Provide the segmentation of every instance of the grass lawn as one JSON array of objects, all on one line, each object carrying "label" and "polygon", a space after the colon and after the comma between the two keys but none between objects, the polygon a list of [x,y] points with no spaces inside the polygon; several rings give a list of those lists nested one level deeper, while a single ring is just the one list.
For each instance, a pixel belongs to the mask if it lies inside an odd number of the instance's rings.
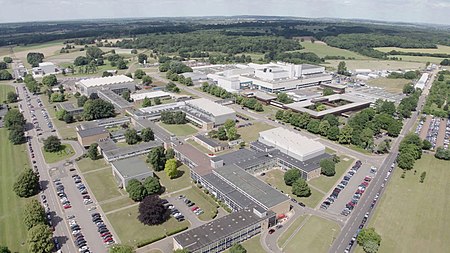
[{"label": "grass lawn", "polygon": [[124,207],[131,205],[136,203],[127,196],[124,196],[123,198],[115,200],[116,201],[109,202],[102,204],[101,205],[102,209],[105,213],[108,212]]},{"label": "grass lawn", "polygon": [[416,56],[398,55],[389,55],[389,57],[397,57],[402,59],[402,61],[417,62],[425,63],[429,62],[431,63],[440,64],[440,63],[444,58],[433,57],[423,56]]},{"label": "grass lawn", "polygon": [[173,124],[174,125],[170,124],[159,123],[159,125],[171,133],[176,135],[179,136],[184,136],[196,134],[198,131],[197,129],[188,124],[183,124],[179,125]]},{"label": "grass lawn", "polygon": [[25,145],[12,145],[8,139],[8,133],[6,129],[2,128],[0,131],[0,201],[0,244],[3,245],[8,246],[12,252],[27,252],[27,246],[25,245],[26,237],[27,231],[23,223],[23,208],[28,200],[20,198],[12,191],[13,185],[16,179],[24,167],[29,167],[29,159],[26,150]]},{"label": "grass lawn", "polygon": [[179,167],[178,168],[178,172],[179,170],[181,176],[177,178],[173,179],[168,178],[165,172],[163,171],[155,172],[155,173],[160,180],[160,184],[165,187],[165,193],[169,193],[188,187],[192,185],[191,183],[190,172],[189,168],[185,165],[184,164]]},{"label": "grass lawn", "polygon": [[[381,244],[379,252],[448,252],[449,247],[450,229],[450,213],[448,210],[450,203],[448,199],[450,192],[450,184],[447,182],[450,177],[450,162],[437,159],[430,155],[423,155],[422,158],[415,163],[414,170],[408,171],[405,178],[400,178],[402,171],[398,168],[394,171],[391,182],[388,185],[386,191],[383,195],[374,215],[369,224],[369,227],[374,227],[382,238]],[[424,183],[419,183],[420,175],[424,170],[427,174]],[[412,171],[417,170],[416,176]]]},{"label": "grass lawn", "polygon": [[373,48],[379,51],[385,52],[389,52],[393,50],[403,52],[411,52],[430,53],[439,53],[450,54],[450,46],[438,45],[436,49],[432,48],[408,48],[388,47],[383,47]]},{"label": "grass lawn", "polygon": [[[417,69],[422,68],[426,65],[424,63],[410,62],[401,61],[379,60],[345,60],[346,64],[348,70],[362,69],[381,70],[396,70],[400,69],[404,70],[409,69]],[[327,60],[327,64],[323,65],[337,69],[338,64],[341,60]]]},{"label": "grass lawn", "polygon": [[121,241],[121,243],[133,246],[136,246],[138,242],[145,240],[149,240],[158,238],[165,235],[165,234],[190,225],[188,221],[179,222],[175,219],[171,218],[163,224],[155,226],[148,226],[143,224],[137,219],[138,213],[138,206],[134,206],[127,209],[107,215],[107,217],[112,225],[115,231],[119,237]]},{"label": "grass lawn", "polygon": [[266,115],[272,118],[276,118],[275,117],[276,114],[278,110],[281,110],[276,107],[268,105],[263,105],[263,107],[264,111],[260,112],[256,112],[256,111],[254,112],[261,114],[268,114]]},{"label": "grass lawn", "polygon": [[271,129],[273,128],[272,126],[261,122],[256,122],[251,126],[244,127],[240,128],[237,128],[238,134],[240,134],[241,138],[248,144],[249,143],[257,140],[259,136],[259,132]]},{"label": "grass lawn", "polygon": [[194,141],[195,140],[189,139],[187,142],[193,146],[200,151],[206,154],[213,153],[215,153],[211,151]]},{"label": "grass lawn", "polygon": [[62,144],[61,146],[61,150],[57,152],[46,152],[42,147],[42,151],[44,156],[45,161],[49,164],[61,161],[69,158],[75,154],[75,153],[72,146],[69,144]]},{"label": "grass lawn", "polygon": [[[265,251],[261,245],[260,240],[261,236],[259,235],[258,235],[241,243],[241,245],[245,248],[247,253],[260,253],[265,252]],[[231,251],[228,248],[226,251],[223,252],[228,253]]]},{"label": "grass lawn", "polygon": [[326,56],[342,56],[347,58],[364,59],[368,59],[368,57],[359,54],[351,51],[334,47],[326,45],[328,44],[322,42],[318,42],[312,43],[309,41],[299,43],[305,48],[301,50],[298,51],[301,52],[312,52],[316,54],[320,57],[322,58]]},{"label": "grass lawn", "polygon": [[338,235],[340,231],[339,226],[335,223],[331,221],[317,217],[318,216],[312,216],[305,224],[302,228],[289,242],[285,247],[283,252],[290,253],[298,252],[319,253],[327,253],[331,244]]},{"label": "grass lawn", "polygon": [[200,220],[207,221],[211,220],[215,215],[217,211],[218,205],[210,196],[206,194],[200,189],[195,186],[194,187],[188,190],[182,192],[181,193],[176,195],[184,195],[189,199],[195,203],[195,205],[202,209],[203,209],[204,213],[198,216]]},{"label": "grass lawn", "polygon": [[336,173],[335,175],[331,177],[327,177],[323,175],[320,176],[316,178],[310,180],[308,183],[313,186],[325,192],[328,192],[335,184],[341,177],[348,168],[353,164],[354,160],[354,159],[351,158],[346,156],[340,156],[341,161],[340,162],[336,164]]},{"label": "grass lawn", "polygon": [[277,243],[279,247],[281,247],[286,243],[289,238],[302,223],[308,216],[306,215],[301,215],[303,216],[299,216],[288,228],[278,239]]},{"label": "grass lawn", "polygon": [[113,176],[110,168],[106,168],[103,170],[101,170],[90,173],[84,174],[84,176],[92,192],[95,196],[98,202],[99,202],[116,197],[121,196],[121,194],[118,188],[115,180]]},{"label": "grass lawn", "polygon": [[375,79],[371,79],[367,81],[367,85],[371,86],[380,87],[385,89],[388,91],[401,93],[405,84],[411,83],[411,80],[403,79],[399,79],[381,78],[377,78]]},{"label": "grass lawn", "polygon": [[266,175],[261,177],[260,178],[270,185],[283,192],[289,194],[290,198],[295,198],[297,201],[302,202],[309,207],[313,208],[317,206],[320,202],[324,196],[322,193],[311,187],[311,195],[308,197],[298,197],[291,193],[291,186],[286,185],[284,181],[284,171],[276,169],[266,172]]},{"label": "grass lawn", "polygon": [[109,165],[102,159],[94,160],[89,159],[91,158],[84,158],[77,162],[78,167],[82,173],[97,169],[103,168]]},{"label": "grass lawn", "polygon": [[0,84],[0,103],[3,103],[3,101],[6,101],[7,97],[7,93],[11,91],[15,92],[15,91],[14,87],[10,85],[6,85]]}]

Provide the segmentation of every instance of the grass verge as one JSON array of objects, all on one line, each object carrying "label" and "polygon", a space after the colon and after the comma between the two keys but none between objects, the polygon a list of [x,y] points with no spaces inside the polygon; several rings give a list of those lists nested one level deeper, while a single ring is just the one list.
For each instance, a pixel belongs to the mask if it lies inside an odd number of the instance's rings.
[{"label": "grass verge", "polygon": [[173,124],[168,124],[160,123],[159,125],[171,133],[178,136],[184,136],[196,134],[198,131],[197,129],[193,127],[188,124],[183,124],[179,125]]},{"label": "grass verge", "polygon": [[45,151],[42,147],[42,151],[44,156],[45,161],[49,164],[57,162],[62,161],[69,158],[75,154],[75,153],[71,145],[69,144],[62,144],[61,146],[61,150],[57,152],[49,152]]},{"label": "grass verge", "polygon": [[288,228],[278,239],[277,243],[279,247],[281,247],[286,243],[289,238],[302,223],[308,216],[304,215],[300,216],[288,227]]},{"label": "grass verge", "polygon": [[336,164],[336,173],[333,177],[329,177],[322,175],[316,178],[310,180],[308,183],[313,186],[325,192],[328,192],[336,183],[342,176],[347,169],[353,164],[354,160],[354,159],[351,158],[346,156],[340,156],[340,162]]},{"label": "grass verge", "polygon": [[7,93],[13,91],[13,92],[15,91],[14,87],[10,85],[6,85],[0,84],[0,103],[4,103],[2,102],[6,101],[7,97]]},{"label": "grass verge", "polygon": [[80,160],[77,163],[79,170],[83,173],[98,169],[103,168],[109,166],[103,159],[93,160],[92,160],[89,158],[84,158]]},{"label": "grass verge", "polygon": [[238,135],[239,133],[241,137],[247,144],[249,143],[257,140],[259,136],[259,132],[267,130],[274,128],[273,127],[267,124],[261,122],[257,122],[250,126],[244,127],[242,127],[237,129]]}]

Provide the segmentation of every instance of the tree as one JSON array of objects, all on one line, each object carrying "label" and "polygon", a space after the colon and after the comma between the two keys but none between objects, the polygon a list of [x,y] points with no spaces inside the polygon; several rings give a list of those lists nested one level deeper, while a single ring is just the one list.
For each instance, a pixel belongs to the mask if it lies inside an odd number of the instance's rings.
[{"label": "tree", "polygon": [[349,144],[352,138],[353,130],[354,129],[347,125],[346,125],[341,129],[339,137],[339,143],[344,144]]},{"label": "tree", "polygon": [[151,99],[147,97],[146,96],[143,100],[142,105],[143,108],[152,106]]},{"label": "tree", "polygon": [[87,156],[92,160],[96,160],[99,159],[98,144],[96,143],[92,143],[89,147],[87,152]]},{"label": "tree", "polygon": [[133,129],[127,129],[124,134],[126,143],[130,145],[133,145],[139,142],[140,141],[140,137],[137,132],[137,130]]},{"label": "tree", "polygon": [[44,58],[44,54],[40,53],[33,52],[29,52],[27,55],[27,62],[33,66],[31,67],[38,67],[40,62],[41,64]]},{"label": "tree", "polygon": [[63,102],[65,99],[65,95],[58,92],[54,92],[56,93],[52,93],[50,99],[51,102]]},{"label": "tree", "polygon": [[11,73],[6,70],[0,70],[0,80],[12,80],[13,78],[11,74]]},{"label": "tree", "polygon": [[116,64],[118,69],[127,69],[127,65],[125,64],[127,64],[123,59],[119,59],[121,60],[118,60]]},{"label": "tree", "polygon": [[217,137],[220,140],[226,140],[228,139],[225,127],[222,126],[218,128]]},{"label": "tree", "polygon": [[307,126],[307,130],[312,133],[316,134],[320,132],[319,131],[320,121],[316,119],[312,119],[308,124]]},{"label": "tree", "polygon": [[16,93],[11,91],[12,92],[8,92],[7,95],[7,100],[6,98],[7,103],[13,103],[17,102],[18,96]]},{"label": "tree", "polygon": [[169,215],[165,206],[163,205],[161,200],[158,195],[149,195],[143,199],[143,200],[139,205],[139,211],[138,220],[146,225],[157,225],[162,223],[168,219]]},{"label": "tree", "polygon": [[126,100],[127,101],[131,100],[130,99],[130,92],[127,90],[122,93],[122,98]]},{"label": "tree", "polygon": [[148,194],[147,190],[139,180],[135,179],[130,179],[132,180],[129,180],[126,187],[126,191],[129,193],[129,197],[134,201],[142,201]]},{"label": "tree", "polygon": [[282,120],[284,115],[284,111],[282,110],[277,110],[276,115],[275,113],[275,118],[278,120]]},{"label": "tree", "polygon": [[292,193],[297,196],[302,197],[307,197],[311,195],[311,191],[307,183],[303,178],[298,178],[292,185]]},{"label": "tree", "polygon": [[7,69],[8,67],[7,63],[3,62],[0,61],[0,70]]},{"label": "tree", "polygon": [[389,152],[390,148],[390,142],[387,140],[385,140],[379,143],[376,151],[378,152],[376,153],[384,154]]},{"label": "tree", "polygon": [[10,64],[8,63],[12,63],[13,59],[11,57],[5,56],[3,59],[4,62]]},{"label": "tree", "polygon": [[404,73],[404,78],[406,79],[408,79],[413,80],[411,79],[416,79],[418,76],[416,72],[417,71],[408,71]]},{"label": "tree", "polygon": [[11,253],[11,252],[8,247],[0,245],[0,253]]},{"label": "tree", "polygon": [[138,79],[142,79],[146,74],[142,69],[137,69],[134,74],[134,77]]},{"label": "tree", "polygon": [[47,152],[56,152],[60,150],[61,148],[61,141],[57,136],[51,135],[53,136],[49,136],[46,140],[45,138],[43,142],[44,144],[44,150]]},{"label": "tree", "polygon": [[155,138],[154,139],[154,134],[151,128],[147,127],[149,128],[145,128],[141,130],[141,133],[140,138],[145,142],[153,141]]},{"label": "tree", "polygon": [[410,153],[406,152],[400,152],[397,158],[398,166],[403,169],[405,170],[409,170],[413,168],[415,161],[414,155]]},{"label": "tree", "polygon": [[13,189],[16,194],[20,197],[28,197],[33,196],[38,193],[39,189],[39,176],[34,172],[31,169],[27,168],[21,173],[15,182],[13,186]]},{"label": "tree", "polygon": [[83,115],[86,121],[98,119],[107,118],[115,116],[115,112],[113,104],[110,103],[101,99],[92,99],[94,100],[89,99],[84,105],[83,108],[84,110]]},{"label": "tree", "polygon": [[331,126],[329,122],[326,120],[322,120],[319,125],[319,133],[323,136],[327,136],[328,130],[329,130]]},{"label": "tree", "polygon": [[[154,101],[155,105],[160,105],[161,103],[161,102],[160,98],[156,97],[155,99],[154,97]],[[177,124],[179,124],[178,122]]]},{"label": "tree", "polygon": [[175,158],[175,152],[173,148],[168,148],[166,151],[165,157],[166,159],[167,160]]},{"label": "tree", "polygon": [[426,139],[424,139],[423,142],[422,149],[425,150],[429,150],[433,147],[432,146],[431,142]]},{"label": "tree", "polygon": [[403,90],[402,90],[404,94],[410,94],[414,93],[415,90],[413,85],[410,83],[408,83],[403,86]]},{"label": "tree", "polygon": [[239,243],[235,243],[237,244],[233,244],[231,248],[230,246],[229,252],[232,253],[245,253],[248,251]]},{"label": "tree", "polygon": [[436,150],[435,157],[439,159],[448,160],[450,160],[450,150],[448,149],[444,149],[444,147],[438,147]]},{"label": "tree", "polygon": [[146,54],[141,53],[139,54],[138,55],[138,62],[142,64],[147,61],[148,57]]},{"label": "tree", "polygon": [[325,120],[329,122],[331,126],[339,126],[339,121],[337,117],[334,115],[332,114],[328,114],[324,116],[323,120]]},{"label": "tree", "polygon": [[115,245],[111,247],[109,251],[109,253],[134,253],[135,251],[132,247],[128,245],[118,244],[113,244]]},{"label": "tree", "polygon": [[227,119],[224,124],[223,126],[224,126],[226,130],[230,129],[230,128],[235,126],[236,124],[236,122],[235,121],[231,119]]},{"label": "tree", "polygon": [[372,242],[379,246],[381,242],[381,236],[378,234],[376,232],[374,228],[362,228],[360,232],[357,237],[357,243],[362,246],[364,247],[367,243]]},{"label": "tree", "polygon": [[375,241],[369,241],[364,244],[363,249],[366,253],[374,253],[378,252],[379,246]]},{"label": "tree", "polygon": [[341,75],[346,75],[347,71],[346,63],[343,61],[341,61],[340,63],[339,61],[337,73]]},{"label": "tree", "polygon": [[88,101],[88,97],[84,95],[81,96],[77,98],[77,103],[78,107],[83,107],[86,102]]},{"label": "tree", "polygon": [[294,101],[293,99],[289,97],[286,93],[281,92],[277,94],[277,101],[282,102],[280,103],[286,104],[293,103]]},{"label": "tree", "polygon": [[106,71],[105,70],[102,74],[102,77],[108,77],[113,76],[113,73]]},{"label": "tree", "polygon": [[329,159],[322,159],[320,162],[321,172],[323,175],[328,176],[334,176],[336,172],[335,169],[335,163],[333,160]]},{"label": "tree", "polygon": [[148,85],[152,84],[152,78],[150,76],[146,75],[145,74],[142,78],[142,85],[148,86]]},{"label": "tree", "polygon": [[31,252],[45,253],[49,253],[53,251],[54,247],[53,239],[53,235],[51,231],[47,225],[43,224],[40,224],[33,227],[28,231],[27,238],[28,251]]},{"label": "tree", "polygon": [[338,126],[331,126],[328,130],[327,134],[327,138],[334,141],[338,140],[340,132],[340,131]]},{"label": "tree", "polygon": [[57,79],[56,75],[52,74],[46,76],[44,76],[42,80],[42,83],[47,86],[50,87],[57,84]]},{"label": "tree", "polygon": [[88,47],[86,51],[86,57],[90,59],[96,59],[101,58],[104,52],[98,47]]},{"label": "tree", "polygon": [[137,54],[138,53],[137,49],[133,49],[129,52],[131,52],[131,54]]},{"label": "tree", "polygon": [[424,181],[426,176],[426,172],[425,171],[421,173],[420,177],[420,181],[418,182],[423,183]]},{"label": "tree", "polygon": [[63,117],[64,122],[68,123],[68,124],[73,122],[74,120],[73,116],[71,115],[73,114],[66,113]]},{"label": "tree", "polygon": [[8,138],[12,144],[16,145],[21,144],[23,143],[25,135],[24,134],[24,128],[21,126],[15,126],[11,129],[10,130]]},{"label": "tree", "polygon": [[287,170],[284,175],[284,181],[286,185],[290,186],[301,177],[300,172],[298,169],[293,168],[288,170]]},{"label": "tree", "polygon": [[16,126],[24,127],[26,123],[25,119],[22,113],[20,113],[20,111],[16,109],[10,109],[5,115],[3,118],[4,126],[9,130],[13,129]]},{"label": "tree", "polygon": [[28,230],[29,230],[33,227],[40,224],[45,224],[46,220],[45,211],[44,207],[41,205],[37,199],[32,199],[31,201],[27,202],[24,208],[23,215],[23,221],[27,229]]},{"label": "tree", "polygon": [[178,163],[176,159],[173,158],[166,161],[164,171],[165,171],[167,176],[171,179],[172,179],[177,177],[179,172],[178,171],[177,167]]},{"label": "tree", "polygon": [[323,92],[323,96],[327,96],[335,94],[334,93],[333,89],[332,89],[328,87],[324,88]]},{"label": "tree", "polygon": [[233,141],[231,140],[235,140],[239,138],[239,134],[237,132],[236,126],[235,128],[234,126],[230,128],[227,131],[227,136],[228,140]]},{"label": "tree", "polygon": [[148,194],[150,195],[159,193],[161,189],[161,186],[159,181],[158,178],[154,177],[147,177],[144,182],[143,185],[146,189]]},{"label": "tree", "polygon": [[150,163],[155,171],[160,171],[164,169],[166,161],[164,151],[164,147],[161,146],[153,148],[150,152],[149,151],[147,162]]}]

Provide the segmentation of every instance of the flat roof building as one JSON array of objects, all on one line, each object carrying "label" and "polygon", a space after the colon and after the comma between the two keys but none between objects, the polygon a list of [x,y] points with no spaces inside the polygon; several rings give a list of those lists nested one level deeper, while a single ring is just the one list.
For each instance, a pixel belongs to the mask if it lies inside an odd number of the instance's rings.
[{"label": "flat roof building", "polygon": [[109,138],[109,132],[103,127],[81,128],[83,127],[79,126],[77,128],[77,139],[80,144],[85,147],[89,146],[93,143],[95,143],[99,141],[100,140]]},{"label": "flat roof building", "polygon": [[151,149],[155,147],[162,146],[162,143],[158,141],[152,141],[148,142],[145,142],[138,144],[106,151],[102,153],[106,161],[111,162],[122,159],[127,159],[125,158],[133,157],[149,153]]},{"label": "flat roof building", "polygon": [[148,177],[153,177],[154,173],[141,158],[137,157],[133,157],[111,162],[113,175],[117,182],[119,187],[126,189],[128,182],[132,179],[136,179],[142,182]]},{"label": "flat roof building", "polygon": [[202,98],[198,98],[200,99],[196,99],[185,101],[185,105],[186,105],[185,109],[191,113],[188,113],[192,116],[191,119],[195,121],[198,120],[198,117],[210,119],[214,126],[220,125],[224,124],[226,120],[230,119],[235,121],[236,117],[236,114],[234,110],[228,107],[219,104],[212,101],[208,99]]},{"label": "flat roof building", "polygon": [[73,115],[71,116],[82,114],[84,110],[83,107],[79,107],[74,105],[74,103],[70,102],[66,102],[64,103],[60,103],[56,106],[61,110],[65,110],[68,114]]},{"label": "flat roof building", "polygon": [[287,155],[291,156],[301,161],[308,160],[325,153],[325,146],[318,142],[310,139],[294,132],[281,127],[276,128],[260,132],[258,141],[264,144],[275,147],[283,153]]},{"label": "flat roof building", "polygon": [[84,95],[89,96],[93,93],[97,93],[97,90],[108,89],[118,94],[122,94],[123,92],[127,90],[131,92],[135,92],[135,84],[133,79],[128,77],[124,75],[118,75],[114,76],[85,79],[81,80],[75,83],[76,90],[80,92],[80,93]]},{"label": "flat roof building", "polygon": [[124,99],[123,97],[114,92],[110,90],[98,90],[97,93],[99,97],[100,98],[104,100],[109,102],[114,105],[115,109],[119,111],[123,111],[125,110],[133,107],[133,104]]},{"label": "flat roof building", "polygon": [[180,249],[184,249],[192,253],[211,253],[222,252],[233,245],[244,241],[260,233],[268,228],[275,219],[275,213],[268,213],[260,214],[256,209],[243,209],[212,221],[208,223],[182,233],[173,237],[174,250]]},{"label": "flat roof building", "polygon": [[428,81],[429,75],[428,73],[423,73],[421,77],[414,86],[415,89],[419,88],[419,89],[423,90],[425,86],[427,81]]},{"label": "flat roof building", "polygon": [[131,99],[133,99],[135,101],[139,101],[144,99],[145,98],[153,99],[157,98],[164,99],[168,99],[172,98],[172,94],[162,91],[145,91],[147,92],[143,92],[131,94]]}]

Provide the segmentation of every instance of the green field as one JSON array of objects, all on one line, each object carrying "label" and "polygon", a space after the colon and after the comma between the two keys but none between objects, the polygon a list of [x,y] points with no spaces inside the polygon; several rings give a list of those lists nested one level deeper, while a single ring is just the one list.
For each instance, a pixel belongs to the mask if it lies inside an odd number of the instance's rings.
[{"label": "green field", "polygon": [[160,123],[159,125],[171,133],[178,136],[186,136],[195,134],[199,131],[197,129],[188,124],[183,124],[179,125],[173,124],[168,124]]},{"label": "green field", "polygon": [[106,213],[121,208],[135,204],[135,202],[127,196],[124,196],[124,197],[110,202],[104,203],[101,204],[102,210]]},{"label": "green field", "polygon": [[383,47],[373,48],[375,49],[382,52],[389,52],[393,50],[399,51],[402,52],[411,52],[430,53],[437,53],[450,54],[450,46],[439,45],[438,44],[437,49],[417,48],[408,48],[388,47]]},{"label": "green field", "polygon": [[207,221],[211,220],[214,217],[217,210],[218,205],[210,196],[206,194],[201,190],[194,186],[194,187],[188,190],[181,192],[176,195],[184,195],[189,199],[195,203],[195,205],[202,209],[204,213],[198,216],[200,220]]},{"label": "green field", "polygon": [[122,243],[129,245],[136,246],[139,241],[145,240],[149,240],[158,238],[166,234],[189,225],[188,221],[179,222],[175,219],[171,218],[163,224],[155,226],[148,226],[143,224],[137,219],[138,213],[138,206],[134,206],[118,212],[117,212],[106,215]]},{"label": "green field", "polygon": [[178,167],[178,171],[179,171],[181,176],[177,178],[173,179],[168,178],[165,172],[163,171],[155,172],[155,173],[160,180],[160,184],[165,187],[165,193],[170,193],[185,188],[192,186],[191,181],[189,168],[185,165],[180,165],[182,166]]},{"label": "green field", "polygon": [[303,215],[301,216],[300,216],[293,222],[291,224],[287,229],[288,230],[284,231],[278,239],[277,243],[280,248],[286,243],[289,238],[302,223],[308,217],[307,215]]},{"label": "green field", "polygon": [[1,84],[0,87],[0,103],[4,103],[2,102],[6,101],[7,97],[7,93],[12,91],[14,92],[15,90],[13,86],[9,85],[5,85]]},{"label": "green field", "polygon": [[109,167],[106,162],[102,159],[94,160],[89,159],[91,158],[84,158],[77,162],[78,167],[82,173],[98,169],[103,168],[107,166]]},{"label": "green field", "polygon": [[88,173],[85,173],[84,176],[92,192],[95,196],[98,202],[99,202],[116,197],[118,197],[122,195],[118,188],[117,184],[110,168],[106,168],[101,170]]},{"label": "green field", "polygon": [[[398,70],[400,69],[404,70],[409,69],[417,69],[422,68],[426,65],[424,63],[412,62],[400,61],[378,60],[345,60],[346,65],[348,70],[362,69],[381,70]],[[337,70],[337,66],[341,60],[327,60],[327,64],[322,64],[328,67],[330,67]]]},{"label": "green field", "polygon": [[249,143],[257,140],[259,136],[259,132],[271,129],[273,128],[272,126],[262,122],[257,122],[252,125],[253,126],[248,126],[240,128],[237,129],[238,134],[240,134],[242,139],[248,144]]},{"label": "green field", "polygon": [[[450,162],[437,159],[430,155],[423,155],[421,159],[417,161],[413,170],[407,172],[405,178],[400,178],[402,171],[397,168],[392,175],[392,179],[383,195],[372,219],[369,224],[369,227],[375,227],[376,231],[381,235],[382,239],[379,252],[448,252],[449,247],[450,229],[450,212],[448,211],[449,205],[450,185],[448,181],[450,177]],[[427,174],[424,183],[419,183],[420,174],[425,170]],[[418,170],[415,176],[414,170]]]},{"label": "green field", "polygon": [[[258,235],[241,243],[241,245],[245,248],[247,253],[261,253],[265,252],[265,251],[261,245],[260,240],[261,236],[259,235]],[[229,248],[228,250],[227,250],[223,252],[228,253],[230,252]]]},{"label": "green field", "polygon": [[29,167],[29,159],[24,145],[12,145],[8,139],[8,133],[6,129],[2,128],[0,131],[0,187],[1,191],[0,196],[0,244],[8,246],[12,252],[26,252],[26,245],[21,243],[25,243],[27,231],[23,223],[23,209],[27,200],[19,198],[12,190],[14,182],[24,167]]},{"label": "green field", "polygon": [[400,93],[401,93],[405,84],[411,83],[411,80],[403,79],[404,78],[399,79],[381,78],[377,78],[375,79],[371,79],[366,82],[367,85],[372,86],[379,87],[391,92]]},{"label": "green field", "polygon": [[[331,177],[327,177],[323,175],[320,176],[316,178],[310,180],[308,183],[313,186],[325,192],[327,192],[331,190],[331,189],[342,176],[349,167],[353,164],[354,160],[352,158],[344,156],[340,156],[341,161],[340,162],[336,164],[336,173],[335,175]],[[343,160],[347,158],[347,161]]]},{"label": "green field", "polygon": [[282,252],[291,253],[303,252],[314,253],[326,253],[334,240],[339,234],[340,230],[339,226],[335,223],[331,221],[315,216],[311,216],[309,220],[305,224],[302,228],[288,243]]},{"label": "green field", "polygon": [[286,185],[284,181],[284,172],[280,170],[275,169],[268,172],[267,171],[265,176],[260,176],[261,179],[272,186],[284,193],[288,193],[290,197],[295,199],[300,202],[302,202],[309,207],[314,208],[318,205],[324,196],[325,195],[315,189],[310,187],[311,191],[311,195],[308,197],[298,197],[292,194],[291,187]]},{"label": "green field", "polygon": [[397,57],[402,59],[402,61],[407,62],[418,62],[425,63],[429,62],[431,63],[440,64],[440,63],[444,58],[433,57],[425,56],[417,56],[399,55],[389,55],[389,57]]},{"label": "green field", "polygon": [[44,156],[45,161],[49,164],[57,162],[62,161],[71,157],[75,154],[75,153],[72,146],[69,144],[62,144],[61,146],[61,150],[57,152],[46,152],[42,147],[42,151]]},{"label": "green field", "polygon": [[314,53],[320,57],[322,58],[326,56],[341,56],[346,58],[363,59],[368,59],[369,57],[364,56],[354,52],[347,50],[329,46],[326,44],[322,42],[318,42],[312,43],[308,41],[307,41],[299,43],[305,48],[301,50],[298,51],[301,52],[310,52]]}]

